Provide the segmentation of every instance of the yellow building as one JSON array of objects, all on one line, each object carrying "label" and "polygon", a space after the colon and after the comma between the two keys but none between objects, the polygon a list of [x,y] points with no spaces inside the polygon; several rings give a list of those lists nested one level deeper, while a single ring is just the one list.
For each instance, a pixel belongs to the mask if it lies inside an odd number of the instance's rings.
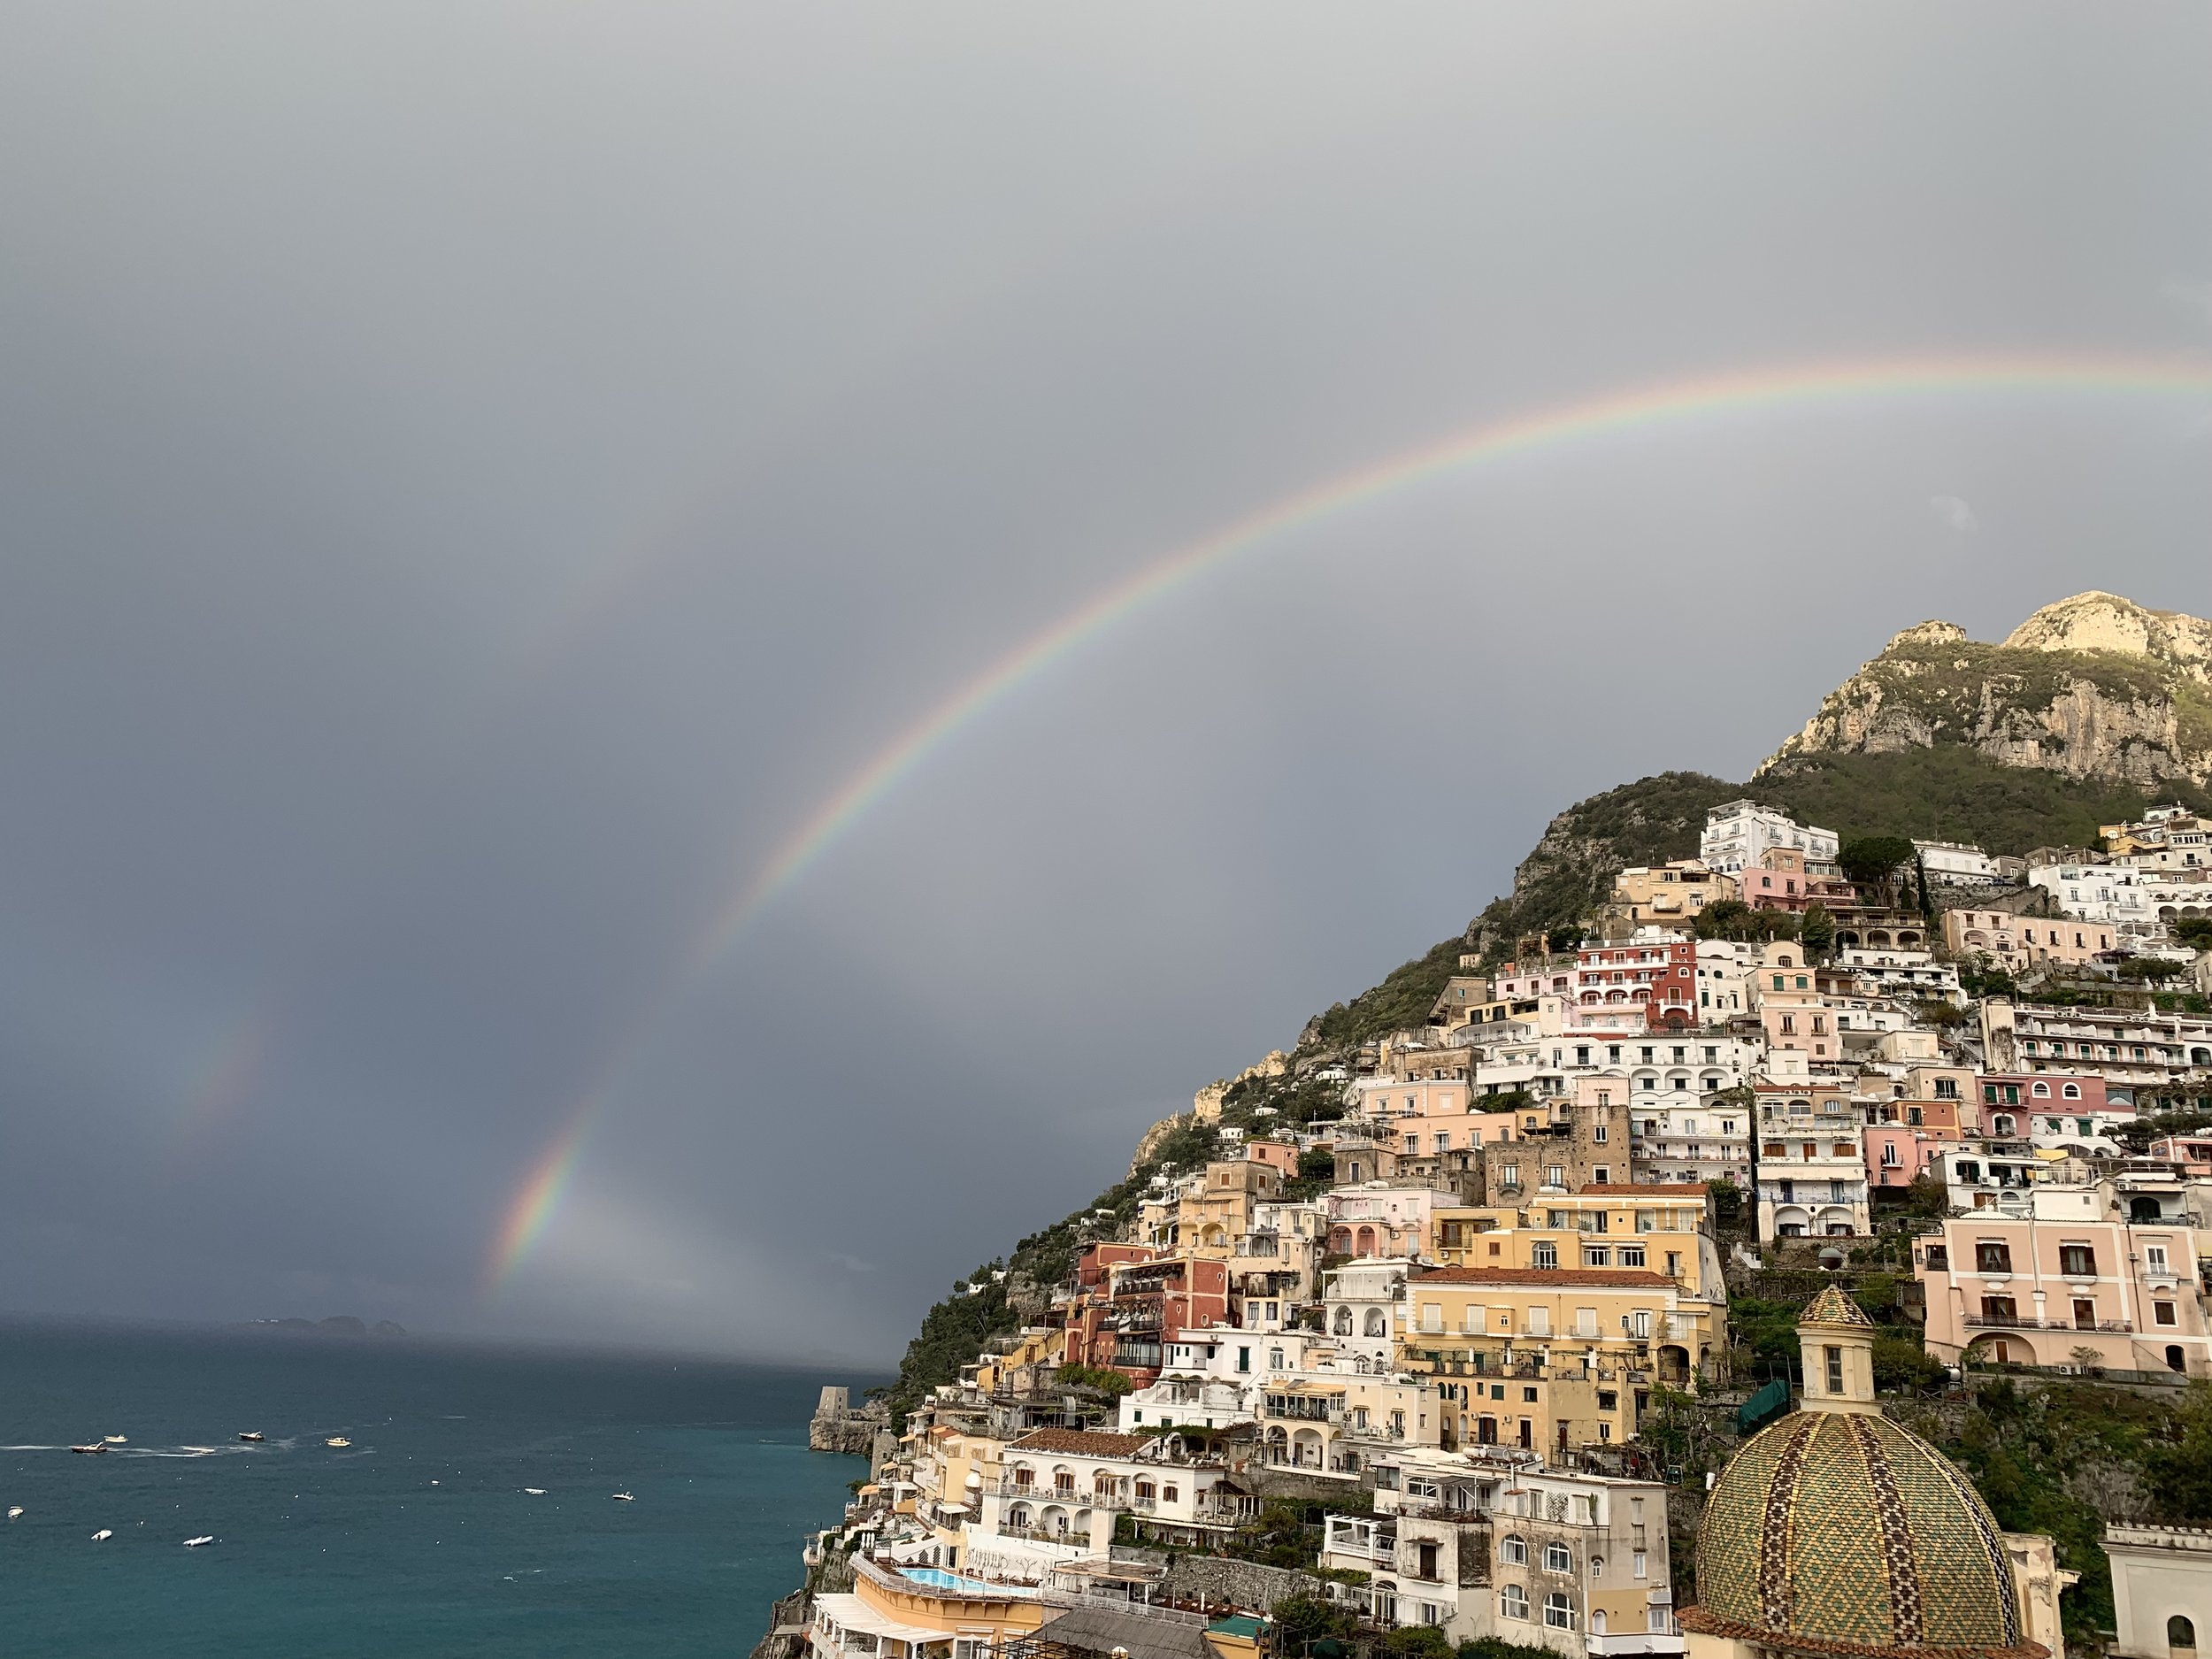
[{"label": "yellow building", "polygon": [[1617,903],[1626,908],[1628,920],[1638,925],[1686,926],[1708,904],[1740,896],[1740,884],[1731,875],[1713,871],[1696,859],[1673,861],[1657,867],[1632,867],[1623,870],[1615,879],[1614,897]]},{"label": "yellow building", "polygon": [[1686,1296],[1673,1279],[1646,1268],[1475,1267],[1438,1269],[1409,1281],[1398,1341],[1402,1369],[1430,1380],[1441,1416],[1442,1444],[1507,1444],[1559,1449],[1625,1440],[1636,1434],[1655,1385],[1689,1390],[1717,1345],[1721,1311],[1702,1297]]},{"label": "yellow building", "polygon": [[1576,1193],[1539,1193],[1522,1203],[1490,1206],[1440,1206],[1432,1212],[1426,1253],[1432,1261],[1452,1267],[1561,1268],[1643,1268],[1667,1276],[1688,1299],[1724,1302],[1718,1256],[1708,1233],[1709,1201],[1703,1183],[1635,1184],[1586,1185]]}]

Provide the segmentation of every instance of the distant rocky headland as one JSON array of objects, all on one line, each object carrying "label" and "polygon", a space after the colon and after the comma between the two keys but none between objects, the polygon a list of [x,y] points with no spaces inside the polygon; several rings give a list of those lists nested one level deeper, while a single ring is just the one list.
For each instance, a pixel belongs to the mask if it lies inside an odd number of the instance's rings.
[{"label": "distant rocky headland", "polygon": [[403,1338],[409,1335],[404,1327],[391,1320],[378,1320],[372,1325],[353,1315],[336,1315],[316,1320],[296,1317],[258,1319],[234,1325],[232,1329],[252,1333],[347,1338]]}]

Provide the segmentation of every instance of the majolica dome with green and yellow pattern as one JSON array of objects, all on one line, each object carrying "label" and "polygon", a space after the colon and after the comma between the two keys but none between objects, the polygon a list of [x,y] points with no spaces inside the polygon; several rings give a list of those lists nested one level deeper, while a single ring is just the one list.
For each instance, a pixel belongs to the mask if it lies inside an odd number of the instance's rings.
[{"label": "majolica dome with green and yellow pattern", "polygon": [[[1809,1392],[1804,1409],[1757,1432],[1726,1466],[1709,1497],[1697,1546],[1697,1605],[1680,1613],[1685,1628],[1784,1651],[1812,1654],[2032,1659],[2047,1651],[2024,1631],[2010,1561],[2000,1525],[1962,1471],[1927,1443],[1878,1414],[1869,1386],[1828,1400]],[[1855,1336],[1870,1348],[1870,1321],[1832,1287],[1806,1310],[1808,1376],[1820,1378],[1816,1356]]]}]

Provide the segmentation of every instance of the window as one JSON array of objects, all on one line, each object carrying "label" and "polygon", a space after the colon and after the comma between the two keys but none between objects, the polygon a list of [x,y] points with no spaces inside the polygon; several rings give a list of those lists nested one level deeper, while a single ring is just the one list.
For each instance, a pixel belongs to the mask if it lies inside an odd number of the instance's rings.
[{"label": "window", "polygon": [[1632,1553],[1632,1577],[1638,1580],[1645,1580],[1648,1575],[1647,1553],[1639,1550]]},{"label": "window", "polygon": [[1827,1392],[1832,1395],[1841,1396],[1845,1392],[1843,1351],[1839,1346],[1827,1346],[1824,1350]]},{"label": "window", "polygon": [[2171,1326],[2177,1325],[2176,1303],[2169,1301],[2158,1301],[2154,1302],[2154,1323],[2160,1325]]},{"label": "window", "polygon": [[1557,1267],[1557,1248],[1555,1242],[1548,1240],[1539,1240],[1532,1244],[1531,1258],[1532,1267],[1540,1269],[1553,1269]]},{"label": "window", "polygon": [[2012,1269],[2008,1244],[1998,1241],[1982,1240],[1976,1245],[1978,1271],[1993,1274],[2009,1274]]},{"label": "window", "polygon": [[1500,1610],[1502,1617],[1526,1622],[1530,1616],[1530,1608],[1525,1590],[1516,1585],[1507,1585],[1500,1591]]},{"label": "window", "polygon": [[1572,1571],[1572,1558],[1569,1548],[1562,1542],[1553,1541],[1545,1545],[1543,1564],[1546,1571],[1555,1572],[1567,1572]]},{"label": "window", "polygon": [[2079,1085],[2072,1083],[2062,1085],[2062,1094],[2064,1099],[2078,1100],[2082,1097]]},{"label": "window", "polygon": [[1509,1534],[1501,1540],[1499,1548],[1499,1558],[1502,1563],[1511,1564],[1525,1564],[1528,1559],[1528,1548],[1526,1540],[1521,1536]]},{"label": "window", "polygon": [[1646,1265],[1646,1248],[1640,1245],[1624,1245],[1619,1248],[1618,1259],[1622,1267],[1642,1267]]},{"label": "window", "polygon": [[1569,1598],[1564,1593],[1552,1593],[1546,1595],[1543,1606],[1543,1623],[1547,1627],[1563,1630],[1572,1629],[1572,1614]]},{"label": "window", "polygon": [[2061,1272],[2064,1277],[2093,1277],[2096,1272],[2093,1248],[2088,1244],[2062,1244],[2060,1250]]},{"label": "window", "polygon": [[1585,1246],[1583,1252],[1583,1263],[1586,1268],[1602,1268],[1611,1266],[1611,1253],[1609,1248],[1603,1246]]},{"label": "window", "polygon": [[1527,1334],[1540,1336],[1549,1335],[1549,1310],[1538,1305],[1526,1310]]},{"label": "window", "polygon": [[2169,1273],[2168,1255],[2165,1244],[2147,1244],[2144,1254],[2146,1271],[2154,1275],[2165,1275]]}]

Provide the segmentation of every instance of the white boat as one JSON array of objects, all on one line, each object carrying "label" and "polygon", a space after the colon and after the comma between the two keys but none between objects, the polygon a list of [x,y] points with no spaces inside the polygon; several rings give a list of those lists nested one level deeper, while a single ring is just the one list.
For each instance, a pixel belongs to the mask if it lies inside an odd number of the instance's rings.
[{"label": "white boat", "polygon": [[104,1444],[118,1445],[127,1444],[127,1437],[117,1435],[109,1435],[104,1437]]},{"label": "white boat", "polygon": [[618,1492],[611,1495],[614,1501],[624,1502],[634,1502],[634,1494],[628,1492]]},{"label": "white boat", "polygon": [[524,1488],[525,1493],[529,1495],[547,1495],[547,1489],[540,1488]]},{"label": "white boat", "polygon": [[107,1446],[103,1440],[81,1445],[73,1445],[69,1449],[73,1453],[81,1455],[101,1455],[106,1453]]},{"label": "white boat", "polygon": [[186,1548],[195,1548],[218,1541],[213,1535],[202,1535],[183,1540]]},{"label": "white boat", "polygon": [[265,1436],[262,1432],[242,1432],[237,1436],[238,1441],[250,1443],[259,1443],[265,1441]]},{"label": "white boat", "polygon": [[112,1537],[113,1533],[111,1529],[103,1529],[91,1535],[91,1541],[104,1541]]},{"label": "white boat", "polygon": [[349,1448],[352,1443],[349,1439],[344,1436],[335,1436],[327,1438],[325,1443],[327,1447],[339,1448]]},{"label": "white boat", "polygon": [[9,1508],[6,1513],[6,1519],[12,1520],[18,1518],[25,1512],[23,1507],[19,1504]]}]

